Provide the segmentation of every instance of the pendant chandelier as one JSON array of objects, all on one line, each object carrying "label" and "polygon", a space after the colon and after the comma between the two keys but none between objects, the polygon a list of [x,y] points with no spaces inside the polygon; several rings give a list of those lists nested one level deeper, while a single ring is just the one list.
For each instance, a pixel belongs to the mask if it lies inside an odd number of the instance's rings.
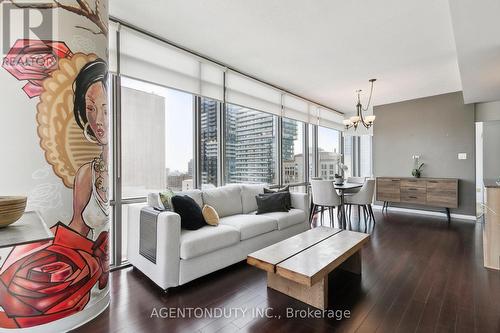
[{"label": "pendant chandelier", "polygon": [[377,79],[370,79],[369,81],[371,84],[370,94],[369,96],[368,103],[364,109],[362,105],[360,99],[360,94],[362,90],[356,90],[357,96],[357,105],[356,103],[357,115],[344,120],[343,123],[346,129],[349,129],[353,127],[355,131],[361,123],[366,129],[370,128],[373,124],[375,120],[376,116],[374,115],[369,115],[363,118],[363,112],[366,112],[369,108],[371,102],[373,90],[374,83]]}]

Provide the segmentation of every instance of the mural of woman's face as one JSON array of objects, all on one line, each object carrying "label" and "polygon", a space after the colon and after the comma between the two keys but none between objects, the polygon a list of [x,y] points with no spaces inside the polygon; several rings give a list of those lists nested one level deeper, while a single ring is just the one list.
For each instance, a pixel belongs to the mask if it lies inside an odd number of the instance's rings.
[{"label": "mural of woman's face", "polygon": [[107,95],[106,88],[102,82],[96,82],[90,86],[85,95],[86,111],[86,115],[92,131],[94,133],[97,140],[100,144],[105,145],[108,143],[108,130],[107,132],[108,124]]}]

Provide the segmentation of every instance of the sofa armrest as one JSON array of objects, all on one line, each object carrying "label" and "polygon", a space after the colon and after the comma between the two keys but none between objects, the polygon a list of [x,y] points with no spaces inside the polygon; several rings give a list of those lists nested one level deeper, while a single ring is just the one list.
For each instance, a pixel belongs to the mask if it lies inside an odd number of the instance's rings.
[{"label": "sofa armrest", "polygon": [[139,254],[140,217],[140,213],[145,204],[134,204],[129,206],[128,215],[128,258],[130,263],[141,271],[163,289],[179,285],[180,249],[180,233],[181,229],[180,216],[176,213],[167,211],[159,214],[157,219],[156,264]]},{"label": "sofa armrest", "polygon": [[308,216],[310,207],[310,202],[309,195],[306,193],[302,193],[292,192],[290,193],[291,197],[291,203],[293,208],[300,209],[306,212],[306,216]]}]

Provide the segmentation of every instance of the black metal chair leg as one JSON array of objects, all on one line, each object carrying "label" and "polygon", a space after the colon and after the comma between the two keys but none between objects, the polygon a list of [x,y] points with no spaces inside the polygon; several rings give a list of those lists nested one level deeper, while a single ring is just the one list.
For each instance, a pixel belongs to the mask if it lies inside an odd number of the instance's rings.
[{"label": "black metal chair leg", "polygon": [[376,224],[376,221],[373,210],[371,203],[369,206],[368,204],[369,211],[373,220],[374,224]]},{"label": "black metal chair leg", "polygon": [[[349,226],[349,230],[352,230],[353,229],[352,224],[350,217],[350,215],[348,219],[346,217],[346,225],[348,222]],[[347,211],[346,213],[347,216]],[[347,206],[346,209],[347,210]]]},{"label": "black metal chair leg", "polygon": [[333,227],[333,207],[328,207],[329,216],[330,220],[330,227]]},{"label": "black metal chair leg", "polygon": [[324,216],[324,206],[321,206],[321,210],[320,219],[321,226],[323,226]]},{"label": "black metal chair leg", "polygon": [[317,207],[315,204],[313,204],[311,210],[309,220],[311,224]]}]

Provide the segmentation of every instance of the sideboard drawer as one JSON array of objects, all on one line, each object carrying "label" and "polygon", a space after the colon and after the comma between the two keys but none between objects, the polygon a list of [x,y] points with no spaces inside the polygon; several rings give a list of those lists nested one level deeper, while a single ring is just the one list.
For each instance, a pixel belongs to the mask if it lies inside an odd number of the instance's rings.
[{"label": "sideboard drawer", "polygon": [[417,188],[421,188],[425,189],[426,187],[426,182],[425,180],[417,179],[404,179],[402,180],[401,181],[401,185],[402,187]]},{"label": "sideboard drawer", "polygon": [[456,191],[457,189],[457,180],[437,179],[433,180],[428,180],[426,181],[427,189],[435,189],[445,191]]},{"label": "sideboard drawer", "polygon": [[404,196],[412,196],[416,195],[425,197],[427,192],[426,188],[408,187],[401,187],[401,195]]},{"label": "sideboard drawer", "polygon": [[406,203],[421,204],[425,205],[427,201],[425,188],[419,191],[402,191],[401,196],[401,202]]}]

